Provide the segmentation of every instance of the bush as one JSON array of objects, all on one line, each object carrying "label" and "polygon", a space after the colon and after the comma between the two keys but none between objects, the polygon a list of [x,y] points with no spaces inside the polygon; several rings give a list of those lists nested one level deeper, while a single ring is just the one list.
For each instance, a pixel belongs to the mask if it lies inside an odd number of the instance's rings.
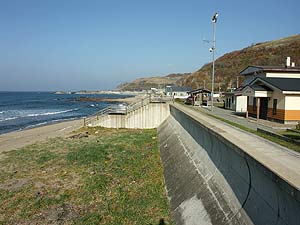
[{"label": "bush", "polygon": [[175,98],[175,102],[179,103],[183,103],[185,102],[181,99],[177,98]]}]

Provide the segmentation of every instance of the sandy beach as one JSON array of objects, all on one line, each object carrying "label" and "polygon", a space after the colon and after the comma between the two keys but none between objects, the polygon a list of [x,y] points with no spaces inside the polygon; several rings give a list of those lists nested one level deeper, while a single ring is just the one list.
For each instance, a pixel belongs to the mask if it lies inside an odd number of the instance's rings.
[{"label": "sandy beach", "polygon": [[5,134],[0,135],[0,153],[12,150],[23,147],[27,145],[35,143],[35,142],[44,140],[48,138],[61,137],[67,136],[71,132],[78,129],[83,126],[83,119],[75,120],[57,123],[39,127],[34,128],[20,131],[17,131]]}]

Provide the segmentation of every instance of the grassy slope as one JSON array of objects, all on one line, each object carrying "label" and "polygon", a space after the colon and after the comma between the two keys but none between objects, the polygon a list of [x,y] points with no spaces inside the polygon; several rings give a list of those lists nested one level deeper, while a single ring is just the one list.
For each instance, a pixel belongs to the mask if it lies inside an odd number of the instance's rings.
[{"label": "grassy slope", "polygon": [[[296,63],[296,66],[300,66],[300,60],[299,56],[300,52],[300,35],[296,35],[273,41],[255,44],[246,48],[228,53],[217,59],[215,63],[215,82],[221,84],[222,91],[226,91],[227,87],[236,87],[236,78],[241,70],[245,69],[248,65],[263,66],[284,66],[285,64],[286,57],[290,56],[292,61]],[[189,76],[182,79],[177,82],[178,85],[189,86],[196,88],[203,87],[206,83],[206,88],[210,88],[212,63],[208,63],[199,70],[193,73]],[[241,84],[243,78],[240,79],[239,83]]]},{"label": "grassy slope", "polygon": [[128,130],[122,129],[118,130],[99,128],[91,128],[82,131],[91,134],[86,138],[68,139],[58,138],[28,146],[22,149],[5,153],[0,162],[0,224],[44,224],[49,223],[84,224],[157,224],[163,220],[166,224],[170,223],[169,210],[164,188],[163,177],[155,130]]},{"label": "grassy slope", "polygon": [[180,79],[184,77],[186,77],[191,74],[189,73],[185,73],[181,74],[170,74],[166,76],[159,77],[155,77],[139,78],[131,82],[120,84],[117,88],[121,90],[127,90],[131,91],[138,90],[138,91],[145,90],[149,90],[152,88],[163,88],[167,85],[175,85],[176,82]]}]

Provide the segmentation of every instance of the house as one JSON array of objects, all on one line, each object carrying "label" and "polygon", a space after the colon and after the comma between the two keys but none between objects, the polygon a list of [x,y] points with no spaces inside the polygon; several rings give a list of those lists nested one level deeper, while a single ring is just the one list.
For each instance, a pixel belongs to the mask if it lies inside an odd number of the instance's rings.
[{"label": "house", "polygon": [[191,89],[193,88],[187,87],[170,86],[166,86],[165,93],[165,95],[169,96],[173,96],[174,98],[185,99],[189,97],[189,96],[188,92],[193,90]]},{"label": "house", "polygon": [[189,99],[188,103],[194,106],[196,105],[200,106],[201,105],[208,105],[208,103],[210,100],[211,91],[207,89],[203,88],[198,88],[200,89],[193,90],[188,92],[189,96],[188,101]]},{"label": "house", "polygon": [[238,112],[247,112],[247,96],[244,96],[239,93],[239,89],[237,89],[230,92],[226,92],[225,95],[225,99],[224,106],[227,110],[228,109]]},{"label": "house", "polygon": [[[278,67],[272,66],[248,66],[247,68],[240,72],[240,76],[246,76],[243,85],[233,93],[234,97],[233,101],[237,101],[238,98],[242,97],[241,101],[243,105],[247,104],[248,115],[257,117],[259,119],[263,119],[285,123],[294,123],[300,121],[300,67],[290,66],[288,63],[287,66]],[[237,103],[236,105],[236,111],[238,108]]]}]

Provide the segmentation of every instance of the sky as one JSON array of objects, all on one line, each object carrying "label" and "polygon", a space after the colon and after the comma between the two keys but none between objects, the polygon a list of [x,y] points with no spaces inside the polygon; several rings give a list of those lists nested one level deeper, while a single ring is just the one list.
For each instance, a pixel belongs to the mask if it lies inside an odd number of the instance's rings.
[{"label": "sky", "polygon": [[213,27],[211,19],[215,12],[219,14],[216,30],[216,57],[220,57],[226,53],[243,48],[255,43],[277,39],[300,33],[300,16],[299,12],[300,0],[254,0],[250,1],[242,0],[69,0],[0,0],[0,91],[49,91],[64,90],[68,91],[83,90],[108,90],[115,89],[118,84],[131,81],[140,77],[160,76],[172,73],[194,72],[210,61],[211,57],[209,50],[212,44],[202,40],[212,40]]}]

